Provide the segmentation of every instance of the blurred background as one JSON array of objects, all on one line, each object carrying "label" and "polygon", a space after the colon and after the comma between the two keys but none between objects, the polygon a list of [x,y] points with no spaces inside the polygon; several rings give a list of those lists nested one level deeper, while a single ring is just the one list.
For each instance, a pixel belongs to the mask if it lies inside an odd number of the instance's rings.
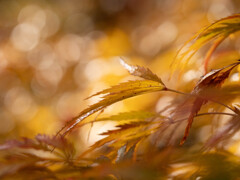
[{"label": "blurred background", "polygon": [[[68,121],[89,105],[99,100],[98,98],[84,100],[89,95],[115,84],[132,79],[119,63],[119,56],[124,57],[128,63],[146,66],[161,77],[171,87],[184,86],[184,91],[190,91],[197,79],[201,76],[203,71],[199,66],[202,61],[190,61],[191,69],[185,71],[180,85],[173,79],[168,81],[171,63],[179,47],[201,28],[221,18],[238,12],[240,5],[240,1],[234,0],[108,0],[60,0],[56,1],[52,0],[33,1],[27,0],[0,0],[0,135],[0,142],[10,139],[24,136],[32,137],[38,133],[54,134]],[[165,94],[163,98],[157,93],[133,98],[113,105],[104,111],[104,114],[113,114],[126,111],[146,109],[152,111],[156,111],[167,105],[174,97],[170,94]],[[88,141],[87,136],[90,125],[71,135],[78,140],[80,146],[91,144],[100,138],[99,133],[115,126],[110,123],[105,124],[97,123],[93,127]],[[218,53],[224,53],[228,56],[229,50],[237,50],[230,56],[239,57],[239,39],[234,40],[234,44],[231,39],[224,42],[219,48]],[[235,75],[233,80],[239,82],[239,76]],[[201,51],[195,59],[202,59]]]}]

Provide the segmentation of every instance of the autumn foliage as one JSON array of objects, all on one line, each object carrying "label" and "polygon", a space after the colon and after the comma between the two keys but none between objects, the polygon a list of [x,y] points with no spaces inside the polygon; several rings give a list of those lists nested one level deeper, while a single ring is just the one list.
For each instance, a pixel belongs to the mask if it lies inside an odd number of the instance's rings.
[{"label": "autumn foliage", "polygon": [[[210,70],[209,66],[212,56],[219,45],[230,36],[240,30],[240,15],[236,14],[219,20],[201,30],[181,47],[168,70],[168,77],[163,79],[146,67],[131,64],[131,60],[124,57],[119,57],[119,68],[125,68],[135,79],[117,84],[94,94],[86,99],[98,96],[100,100],[86,108],[72,119],[65,123],[61,129],[53,135],[37,134],[34,139],[26,138],[14,140],[9,140],[0,145],[1,154],[0,175],[2,179],[131,179],[234,179],[240,178],[240,168],[239,158],[229,150],[239,138],[240,122],[240,108],[239,104],[240,90],[239,81],[231,81],[231,77],[239,72],[240,64],[239,59],[232,59],[230,63],[226,63],[220,67]],[[154,95],[164,97],[170,94],[174,97],[169,105],[158,111],[139,110],[123,112],[117,114],[105,115],[104,110],[113,104],[137,96],[147,94],[154,93]],[[181,85],[175,88],[170,87],[171,78],[177,82],[189,66],[189,61],[206,43],[210,43],[210,47],[202,61],[205,71],[195,84],[189,92],[181,90]],[[81,153],[74,148],[77,142],[68,137],[86,125],[93,125],[97,122],[110,122],[116,123],[116,128],[110,129],[103,133],[103,137]],[[210,135],[204,134],[204,141],[199,142],[196,131],[207,124],[212,129]],[[228,117],[223,121],[222,117]]]}]

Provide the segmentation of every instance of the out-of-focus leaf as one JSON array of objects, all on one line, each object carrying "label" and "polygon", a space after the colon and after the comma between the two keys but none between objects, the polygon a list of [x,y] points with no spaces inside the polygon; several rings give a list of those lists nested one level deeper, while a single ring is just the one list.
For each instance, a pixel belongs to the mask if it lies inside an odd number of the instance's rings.
[{"label": "out-of-focus leaf", "polygon": [[[217,152],[211,152],[199,154],[199,153],[194,154],[182,155],[185,156],[176,167],[179,167],[180,171],[172,166],[173,173],[171,175],[175,176],[176,179],[196,179],[200,178],[206,180],[220,180],[237,179],[240,175],[239,157],[232,154],[226,151],[222,151],[220,150]],[[177,170],[179,172],[174,172]]]},{"label": "out-of-focus leaf", "polygon": [[150,135],[155,132],[159,129],[159,122],[156,122],[158,123],[151,121],[147,122],[138,122],[121,125],[117,125],[118,129],[112,130],[110,130],[101,134],[102,135],[106,135],[108,136],[98,141],[94,144],[85,152],[80,156],[82,156],[99,148],[106,144],[108,144],[115,148],[119,149],[121,147],[127,143],[130,144],[132,141],[134,145],[135,144],[141,139]]},{"label": "out-of-focus leaf", "polygon": [[18,180],[23,180],[21,179],[28,180],[34,180],[43,179],[56,180],[58,179],[54,173],[52,171],[45,167],[28,166],[26,167],[20,168],[17,173],[10,173],[6,175],[2,176],[0,176],[1,179],[6,180],[13,180],[11,179]]},{"label": "out-of-focus leaf", "polygon": [[219,38],[215,40],[215,41],[211,47],[208,51],[205,57],[204,62],[204,68],[206,74],[208,71],[208,66],[212,55],[219,45],[224,41],[226,37],[219,37]]},{"label": "out-of-focus leaf", "polygon": [[117,153],[117,157],[115,163],[116,161],[116,163],[121,161],[122,160],[123,160],[126,150],[127,146],[126,144],[124,145],[118,149]]},{"label": "out-of-focus leaf", "polygon": [[10,150],[14,148],[29,149],[41,150],[43,151],[52,152],[54,147],[57,150],[61,151],[66,158],[72,157],[74,155],[75,151],[73,145],[67,141],[64,137],[56,136],[51,137],[46,135],[39,134],[34,138],[36,139],[22,138],[22,140],[10,140],[0,145],[0,150]]},{"label": "out-of-focus leaf", "polygon": [[133,111],[131,112],[127,112],[119,113],[119,114],[106,117],[94,119],[90,121],[84,121],[82,124],[81,121],[78,125],[78,127],[80,127],[90,123],[105,121],[113,121],[118,123],[119,124],[127,123],[132,122],[139,122],[144,121],[149,118],[158,117],[164,117],[157,114],[158,113],[154,113],[143,111]]},{"label": "out-of-focus leaf", "polygon": [[184,135],[180,143],[180,145],[183,145],[187,138],[189,134],[190,130],[191,127],[195,116],[201,108],[202,105],[206,103],[206,100],[200,99],[201,98],[196,98],[191,109],[191,111],[187,121],[188,121],[187,125],[185,129]]},{"label": "out-of-focus leaf", "polygon": [[240,127],[240,117],[236,117],[238,116],[234,117],[226,124],[220,129],[211,136],[205,144],[205,148],[210,149],[217,146],[218,143],[228,139],[232,137],[239,129]]},{"label": "out-of-focus leaf", "polygon": [[214,70],[202,77],[195,87],[191,94],[199,96],[201,96],[196,98],[191,109],[190,114],[188,118],[188,122],[187,126],[185,130],[184,136],[181,141],[180,143],[181,145],[185,142],[187,137],[188,137],[191,126],[193,122],[193,120],[195,116],[201,108],[203,104],[205,104],[208,100],[204,96],[206,89],[207,91],[209,87],[220,87],[224,80],[228,78],[229,75],[233,68],[240,64],[239,60],[238,62],[235,63],[231,65],[224,67],[220,69]]},{"label": "out-of-focus leaf", "polygon": [[233,106],[236,113],[240,116],[240,104],[234,104]]},{"label": "out-of-focus leaf", "polygon": [[[176,60],[180,61],[177,63],[173,63],[173,69],[175,70],[179,65],[181,63],[184,65],[179,67],[184,67],[195,53],[204,45],[210,41],[216,39],[215,46],[216,46],[215,48],[213,44],[213,50],[227,37],[231,34],[236,32],[240,30],[240,14],[236,14],[219,20],[207,27],[202,29],[183,45],[183,47],[178,51],[177,56],[175,60]],[[189,46],[189,47],[186,46],[190,45]],[[207,57],[206,60],[208,59]]]},{"label": "out-of-focus leaf", "polygon": [[117,153],[117,157],[115,162],[118,163],[122,161],[131,160],[133,157],[135,151],[136,145],[137,144],[132,145],[129,149],[128,151],[127,148],[127,144],[125,144],[125,145],[119,148]]},{"label": "out-of-focus leaf", "polygon": [[[8,177],[11,179],[15,179],[15,175],[22,177],[22,178],[26,176],[22,174],[25,170],[29,172],[34,169],[43,168],[43,169],[39,171],[43,173],[46,171],[44,170],[49,171],[53,176],[54,174],[46,167],[48,167],[54,164],[60,164],[67,163],[62,160],[62,159],[50,157],[51,156],[45,157],[41,157],[38,155],[36,155],[30,151],[29,152],[29,153],[26,152],[22,153],[18,152],[18,153],[14,151],[15,152],[12,152],[8,155],[4,157],[3,158],[0,164],[0,179],[5,179],[2,177]],[[39,175],[43,180],[44,178],[44,174],[40,175],[39,173]],[[33,179],[34,179],[32,175],[31,177]],[[26,179],[28,178],[23,178]]]},{"label": "out-of-focus leaf", "polygon": [[[206,99],[210,99],[222,102],[229,102],[224,104],[230,104],[230,102],[234,99],[239,97],[239,94],[240,84],[229,84],[225,83],[221,88],[213,87],[206,87],[204,92],[204,96]],[[217,91],[218,93],[215,92]]]},{"label": "out-of-focus leaf", "polygon": [[192,178],[201,177],[202,179],[209,180],[218,180],[233,179],[237,179],[240,175],[239,161],[238,160],[239,158],[226,152],[220,152],[216,153],[210,153],[204,154],[199,156],[198,161],[195,162],[199,165],[199,170],[194,174],[193,174]]},{"label": "out-of-focus leaf", "polygon": [[[125,154],[124,156],[124,160],[129,160],[134,158],[134,153],[136,153],[136,151],[137,147],[135,143],[134,146],[133,144]],[[139,142],[138,140],[137,144]]]}]

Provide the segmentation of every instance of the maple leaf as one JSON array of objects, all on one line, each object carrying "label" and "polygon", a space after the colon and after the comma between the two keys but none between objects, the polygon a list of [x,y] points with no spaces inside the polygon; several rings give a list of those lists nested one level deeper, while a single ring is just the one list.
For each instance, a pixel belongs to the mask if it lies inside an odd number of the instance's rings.
[{"label": "maple leaf", "polygon": [[240,64],[240,61],[239,61],[235,63],[217,70],[213,70],[201,78],[200,80],[195,87],[191,94],[197,96],[194,101],[192,107],[190,111],[190,114],[188,118],[188,122],[187,126],[185,130],[184,136],[181,141],[180,144],[181,146],[185,142],[187,137],[188,137],[191,126],[193,122],[193,120],[195,116],[201,108],[203,104],[207,103],[208,101],[209,100],[205,97],[206,89],[207,91],[209,87],[216,87],[216,88],[220,87],[224,80],[228,78],[229,75],[233,68]]},{"label": "maple leaf", "polygon": [[[148,121],[142,121],[138,122],[130,123],[115,126],[119,129],[112,130],[108,130],[108,131],[101,134],[102,135],[106,135],[108,136],[98,141],[94,144],[86,151],[82,154],[81,154],[80,158],[91,152],[98,149],[98,148],[102,147],[107,144],[115,149],[120,149],[123,145],[128,144],[128,146],[136,144],[141,140],[146,137],[147,137],[158,130],[160,128],[159,123],[160,122]],[[114,150],[112,153],[115,154]],[[158,126],[153,126],[156,124]]]},{"label": "maple leaf", "polygon": [[60,154],[55,151],[55,155],[62,157],[63,154],[66,158],[68,158],[74,156],[75,151],[73,145],[67,141],[64,137],[56,136],[48,136],[43,134],[39,134],[35,136],[35,139],[25,138],[25,137],[20,140],[10,140],[0,145],[0,150],[8,150],[16,148],[25,149],[32,149],[45,151],[50,152],[52,152],[53,148],[54,148],[60,151],[62,153]]},{"label": "maple leaf", "polygon": [[[47,167],[52,165],[63,164],[73,164],[72,160],[75,154],[75,150],[72,144],[67,141],[64,137],[56,136],[49,136],[42,134],[37,134],[34,139],[27,138],[23,138],[20,140],[10,140],[0,145],[1,156],[0,169],[0,177],[1,179],[6,176],[13,174],[17,174],[21,176],[28,176],[23,174],[24,170],[37,169],[41,172],[49,171],[53,174]],[[45,179],[43,174],[41,174],[41,178]]]},{"label": "maple leaf", "polygon": [[90,123],[105,121],[114,121],[120,123],[130,122],[132,121],[137,122],[144,121],[149,118],[157,117],[161,117],[160,116],[159,114],[145,111],[133,111],[129,112],[122,112],[118,114],[104,117],[100,118],[96,118],[92,120],[83,122],[78,125],[78,127],[81,126],[83,126]]},{"label": "maple leaf", "polygon": [[137,67],[139,66],[132,66],[122,62],[122,63],[126,69],[130,71],[130,73],[143,78],[147,80],[140,80],[132,81],[121,83],[112,87],[99,92],[89,97],[90,98],[94,96],[101,95],[102,95],[102,100],[90,106],[84,110],[76,117],[67,123],[58,133],[58,134],[63,131],[63,135],[65,135],[69,132],[81,122],[88,117],[96,112],[100,111],[113,104],[128,98],[151,92],[155,92],[160,91],[167,90],[167,89],[160,79],[148,69]]},{"label": "maple leaf", "polygon": [[[227,38],[230,34],[234,33],[240,30],[240,14],[236,14],[219,20],[212,24],[202,29],[186,42],[179,50],[173,63],[172,64],[173,70],[174,70],[178,67],[180,62],[183,62],[182,70],[184,67],[198,50],[207,43],[213,40],[215,40],[215,41],[210,49],[206,55],[204,64],[205,68],[205,72],[207,72],[207,67],[211,56],[215,49],[220,45],[223,40]],[[174,62],[178,59],[178,63]]]},{"label": "maple leaf", "polygon": [[158,116],[158,114],[150,112],[144,111],[132,111],[130,112],[123,112],[116,115],[114,115],[107,117],[99,118],[95,120],[98,121],[104,121],[108,120],[115,121],[127,120],[131,119],[144,120],[148,118],[155,117],[153,116]]}]

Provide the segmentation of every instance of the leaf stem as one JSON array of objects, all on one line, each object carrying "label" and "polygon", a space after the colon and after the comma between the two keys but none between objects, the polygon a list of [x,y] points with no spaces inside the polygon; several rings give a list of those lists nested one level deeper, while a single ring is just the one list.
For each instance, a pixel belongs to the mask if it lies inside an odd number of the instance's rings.
[{"label": "leaf stem", "polygon": [[[194,116],[197,117],[207,115],[227,115],[235,117],[239,116],[236,114],[229,113],[219,112],[210,112],[208,113],[201,113]],[[185,118],[179,119],[175,121],[173,122],[175,123],[181,121],[187,120],[188,118],[189,117]]]},{"label": "leaf stem", "polygon": [[233,112],[235,113],[235,110],[233,109],[229,106],[216,100],[211,99],[207,99],[195,94],[187,93],[186,93],[172,89],[167,88],[166,91],[172,92],[188,96],[192,96],[200,98],[206,100],[214,102],[223,106],[227,108]]},{"label": "leaf stem", "polygon": [[166,91],[173,92],[179,94],[190,96],[193,96],[193,94],[183,92],[172,89],[167,88]]},{"label": "leaf stem", "polygon": [[220,115],[224,115],[235,116],[233,117],[237,116],[236,117],[239,115],[230,113],[218,112],[209,112],[207,113],[201,113],[196,115],[195,117],[199,116],[210,115],[217,115],[215,114]]}]

